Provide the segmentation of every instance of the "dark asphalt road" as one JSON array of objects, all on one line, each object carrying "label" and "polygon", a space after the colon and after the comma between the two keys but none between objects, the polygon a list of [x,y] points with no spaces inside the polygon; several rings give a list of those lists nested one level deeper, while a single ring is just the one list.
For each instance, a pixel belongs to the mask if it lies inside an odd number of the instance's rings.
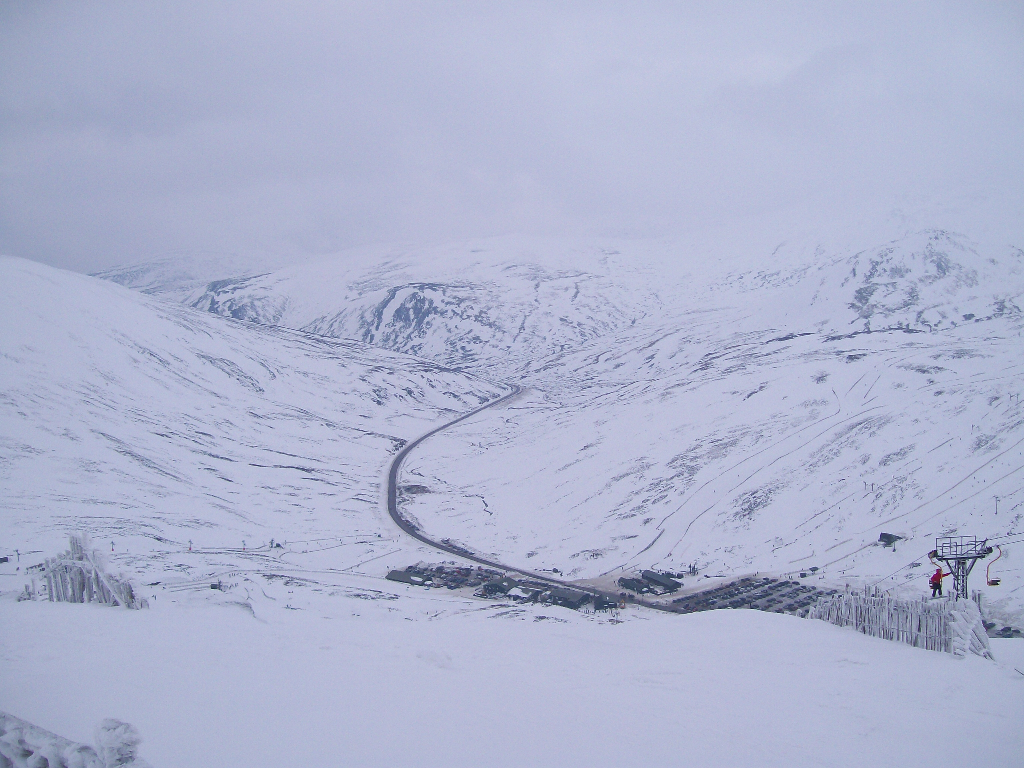
[{"label": "dark asphalt road", "polygon": [[[521,393],[521,388],[513,386],[512,391],[428,432],[407,444],[396,454],[388,470],[387,503],[389,515],[403,531],[417,540],[439,551],[502,571],[518,574],[535,581],[617,601],[619,594],[604,591],[513,567],[492,559],[481,556],[460,547],[433,540],[402,516],[398,509],[398,477],[402,463],[412,450],[430,437],[482,412],[508,402]],[[671,603],[663,604],[647,602],[639,596],[631,600],[632,604],[667,613],[686,613],[686,608]]]},{"label": "dark asphalt road", "polygon": [[407,444],[396,454],[389,468],[387,486],[387,506],[389,515],[404,532],[419,541],[433,548],[451,555],[499,570],[522,575],[533,580],[594,595],[604,596],[610,599],[617,599],[617,595],[545,576],[534,572],[520,569],[478,555],[462,548],[431,539],[400,514],[397,503],[398,499],[398,476],[402,463],[412,450],[432,436],[449,428],[486,410],[508,402],[522,392],[519,387],[514,387],[512,391],[428,432]]}]

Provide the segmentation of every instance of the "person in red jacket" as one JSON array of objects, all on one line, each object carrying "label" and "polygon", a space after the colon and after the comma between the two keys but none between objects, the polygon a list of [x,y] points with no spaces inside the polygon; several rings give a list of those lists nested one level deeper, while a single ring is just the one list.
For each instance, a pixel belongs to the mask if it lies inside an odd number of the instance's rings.
[{"label": "person in red jacket", "polygon": [[929,579],[929,583],[932,589],[932,597],[942,596],[942,579],[946,576],[952,575],[949,573],[943,573],[942,569],[940,566]]}]

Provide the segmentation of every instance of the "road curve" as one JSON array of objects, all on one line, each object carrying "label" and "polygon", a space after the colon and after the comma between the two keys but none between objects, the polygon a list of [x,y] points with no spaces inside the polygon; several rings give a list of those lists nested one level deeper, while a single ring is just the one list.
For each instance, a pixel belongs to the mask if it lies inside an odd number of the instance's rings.
[{"label": "road curve", "polygon": [[605,597],[609,599],[617,599],[616,595],[599,590],[556,579],[530,571],[517,568],[480,556],[465,549],[431,539],[400,514],[398,507],[398,477],[402,463],[412,450],[430,437],[451,427],[483,411],[507,402],[521,393],[521,387],[512,385],[512,391],[426,433],[405,445],[395,456],[389,467],[387,482],[387,510],[391,518],[402,531],[419,541],[437,550],[489,567],[522,575],[534,580],[556,586]]}]

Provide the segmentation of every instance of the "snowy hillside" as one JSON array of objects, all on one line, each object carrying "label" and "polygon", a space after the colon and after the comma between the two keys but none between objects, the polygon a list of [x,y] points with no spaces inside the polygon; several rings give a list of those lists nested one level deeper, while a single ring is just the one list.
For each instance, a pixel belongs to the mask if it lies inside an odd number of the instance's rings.
[{"label": "snowy hillside", "polygon": [[[559,570],[606,585],[625,569],[655,566],[676,570],[692,564],[709,573],[794,572],[814,568],[819,579],[922,588],[926,552],[943,532],[1003,538],[1022,530],[1021,470],[1024,465],[1024,413],[1017,397],[1024,374],[1021,346],[1024,252],[1014,246],[979,245],[961,234],[927,229],[888,243],[831,254],[781,246],[763,260],[738,256],[697,272],[680,270],[670,243],[602,243],[571,247],[556,242],[504,240],[392,254],[362,274],[344,260],[320,262],[250,279],[219,281],[188,301],[202,309],[263,323],[279,323],[404,351],[529,387],[513,407],[433,439],[413,456],[406,470],[431,492],[405,498],[406,511],[433,533],[518,565]],[[1024,598],[1011,543],[1004,555],[1005,587],[990,596],[1008,616],[1019,617]],[[906,539],[893,550],[874,546],[883,531]]]},{"label": "snowy hillside", "polygon": [[[931,550],[934,536],[948,532],[1004,537],[1021,529],[1024,411],[1015,398],[1024,368],[1020,353],[1020,321],[998,321],[935,334],[874,334],[834,341],[817,334],[787,338],[768,331],[712,336],[705,316],[680,331],[663,329],[623,354],[621,344],[595,345],[566,367],[580,391],[549,396],[541,386],[522,398],[501,423],[459,428],[436,439],[413,458],[408,469],[435,493],[417,495],[412,508],[428,528],[488,552],[514,552],[518,558],[591,578],[629,565],[680,570],[692,563],[709,572],[798,571],[815,566],[826,579],[880,578]],[[893,551],[870,547],[884,531],[910,539]],[[731,313],[719,312],[711,318],[730,326]],[[1003,498],[999,518],[994,513],[993,495]],[[923,574],[910,568],[901,578]]]},{"label": "snowy hillside", "polygon": [[0,526],[3,542],[31,542],[33,550],[61,551],[68,532],[83,531],[102,544],[117,566],[150,579],[165,570],[178,575],[212,573],[210,563],[186,553],[189,540],[197,551],[212,548],[219,563],[236,568],[243,549],[265,548],[269,540],[302,541],[349,536],[352,544],[369,537],[380,542],[343,551],[352,559],[384,544],[393,533],[380,508],[380,482],[388,458],[402,443],[448,416],[480,404],[500,392],[500,388],[416,359],[348,341],[333,341],[273,327],[245,325],[139,295],[118,286],[18,259],[0,259],[0,313],[2,458],[0,488],[5,510]]},{"label": "snowy hillside", "polygon": [[187,300],[193,307],[251,322],[283,325],[333,337],[354,339],[464,369],[507,375],[532,370],[542,360],[634,323],[661,308],[656,286],[647,286],[612,246],[579,247],[558,243],[507,238],[461,246],[390,251],[372,254],[368,269],[365,260],[351,257],[314,263],[259,276],[216,280]]},{"label": "snowy hillside", "polygon": [[[1024,255],[1017,249],[982,254],[945,232],[927,232],[894,244],[815,264],[736,274],[690,294],[697,297],[553,361],[527,379],[532,388],[500,423],[467,425],[442,435],[413,457],[407,470],[432,491],[409,500],[410,509],[429,529],[473,548],[609,585],[625,570],[653,566],[678,571],[691,564],[710,574],[813,572],[827,584],[866,583],[921,592],[933,538],[954,533],[1003,540],[1002,587],[986,590],[994,609],[1020,620],[1024,582],[1013,537],[1024,529],[1024,408],[1018,398],[1024,378],[1021,301],[1024,284]],[[877,545],[883,531],[903,538],[894,551]]]},{"label": "snowy hillside", "polygon": [[[354,254],[255,276],[224,276],[184,299],[197,308],[257,323],[284,325],[415,354],[452,366],[496,365],[509,375],[522,375],[542,361],[620,329],[644,326],[684,309],[753,305],[759,309],[753,327],[793,326],[834,335],[897,328],[926,331],[1021,312],[1017,302],[1024,287],[1020,247],[978,245],[965,236],[941,230],[925,230],[882,244],[841,254],[780,245],[772,254],[734,254],[728,259],[701,262],[669,243],[603,241],[586,244],[505,238],[454,246]],[[159,289],[146,282],[147,290],[181,295],[181,286],[193,283],[165,276]]]},{"label": "snowy hillside", "polygon": [[[981,246],[966,236],[942,230],[925,230],[848,255],[830,256],[820,252],[807,261],[779,258],[786,264],[771,270],[735,271],[712,287],[718,293],[780,292],[776,301],[783,300],[788,304],[784,322],[790,325],[813,323],[814,329],[836,335],[893,329],[931,331],[996,317],[1021,315],[1020,298],[1024,289],[1024,252],[1016,246]],[[762,305],[761,322],[777,318]]]},{"label": "snowy hillside", "polygon": [[180,252],[158,259],[111,268],[94,273],[94,277],[99,277],[143,293],[183,301],[196,292],[204,290],[208,284],[228,274],[235,278],[264,274],[282,266],[277,260],[262,256],[199,252],[195,253]]},{"label": "snowy hillside", "polygon": [[[967,760],[983,747],[991,765],[1012,766],[1021,747],[1018,640],[993,641],[997,663],[918,650],[817,622],[747,610],[672,616],[634,607],[612,614],[495,600],[385,581],[388,569],[440,557],[399,530],[385,514],[382,481],[399,445],[520,384],[522,394],[427,440],[408,456],[398,502],[425,531],[525,568],[551,568],[604,585],[633,568],[699,566],[702,575],[811,570],[827,584],[874,583],[923,591],[921,559],[936,531],[999,535],[1020,531],[1022,455],[1020,257],[993,264],[967,252],[938,271],[929,233],[900,246],[872,273],[879,249],[770,271],[718,269],[701,279],[668,271],[672,252],[650,247],[642,267],[621,253],[546,253],[539,268],[460,263],[406,265],[363,285],[320,263],[202,290],[207,299],[233,285],[262,286],[246,307],[279,307],[281,321],[332,317],[359,330],[387,298],[375,343],[319,336],[265,322],[244,322],[25,261],[0,259],[4,299],[0,315],[1,541],[12,561],[0,565],[0,708],[73,739],[86,741],[99,716],[129,719],[143,733],[142,755],[156,765],[301,765],[343,759],[356,765],[674,764],[681,754],[706,764],[842,765],[915,759],[933,747],[934,704],[953,686],[962,691],[960,719],[973,736],[947,747],[952,759]],[[110,568],[134,579],[150,610],[14,600],[31,576],[20,568],[59,551],[76,530],[89,534]],[[1009,621],[1020,615],[1019,544],[1004,547],[1003,591],[985,590],[990,604]],[[333,289],[351,284],[355,305],[330,304]],[[880,530],[904,536],[895,551],[874,545]],[[566,729],[598,733],[594,739],[566,739]],[[421,358],[384,348],[418,348]],[[986,501],[1000,495],[998,517]]]}]

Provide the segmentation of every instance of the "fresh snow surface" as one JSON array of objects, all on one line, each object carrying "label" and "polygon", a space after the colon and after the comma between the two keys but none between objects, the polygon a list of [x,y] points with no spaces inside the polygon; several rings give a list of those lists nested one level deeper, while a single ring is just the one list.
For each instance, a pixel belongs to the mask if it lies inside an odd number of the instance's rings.
[{"label": "fresh snow surface", "polygon": [[[1017,766],[1024,743],[1024,671],[1016,639],[993,644],[996,663],[920,651],[817,622],[750,611],[668,616],[632,607],[615,616],[479,600],[466,593],[404,586],[382,579],[389,568],[445,558],[399,532],[384,510],[384,479],[390,460],[403,443],[519,385],[522,394],[422,443],[402,469],[400,505],[424,530],[521,568],[550,569],[606,586],[633,569],[699,567],[686,589],[753,572],[793,576],[817,568],[809,583],[829,587],[874,584],[902,595],[922,595],[933,537],[944,532],[1003,538],[1002,587],[983,590],[990,615],[1020,626],[1024,581],[1019,570],[1024,450],[1021,250],[940,230],[921,230],[893,240],[822,252],[814,246],[780,246],[775,255],[696,264],[668,243],[538,241],[510,238],[456,245],[347,256],[255,275],[227,271],[201,286],[166,263],[105,274],[121,286],[15,259],[0,259],[0,556],[11,556],[0,568],[0,709],[83,742],[104,716],[132,722],[146,739],[139,753],[154,765],[667,765],[914,765],[935,758]],[[151,604],[147,611],[14,600],[29,579],[24,568],[60,551],[77,531],[89,536],[111,572],[131,577]],[[882,531],[904,536],[894,551],[875,544]]]},{"label": "fresh snow surface", "polygon": [[87,740],[101,713],[129,720],[144,737],[139,753],[155,766],[543,766],[855,766],[923,765],[941,757],[959,765],[1019,766],[1024,742],[1024,676],[1007,665],[915,649],[818,622],[753,611],[719,611],[685,616],[626,613],[620,625],[559,608],[517,610],[394,584],[392,600],[323,599],[298,611],[258,607],[256,618],[242,610],[159,599],[149,611],[131,612],[86,605],[0,602],[3,639],[0,707],[67,737]]}]

